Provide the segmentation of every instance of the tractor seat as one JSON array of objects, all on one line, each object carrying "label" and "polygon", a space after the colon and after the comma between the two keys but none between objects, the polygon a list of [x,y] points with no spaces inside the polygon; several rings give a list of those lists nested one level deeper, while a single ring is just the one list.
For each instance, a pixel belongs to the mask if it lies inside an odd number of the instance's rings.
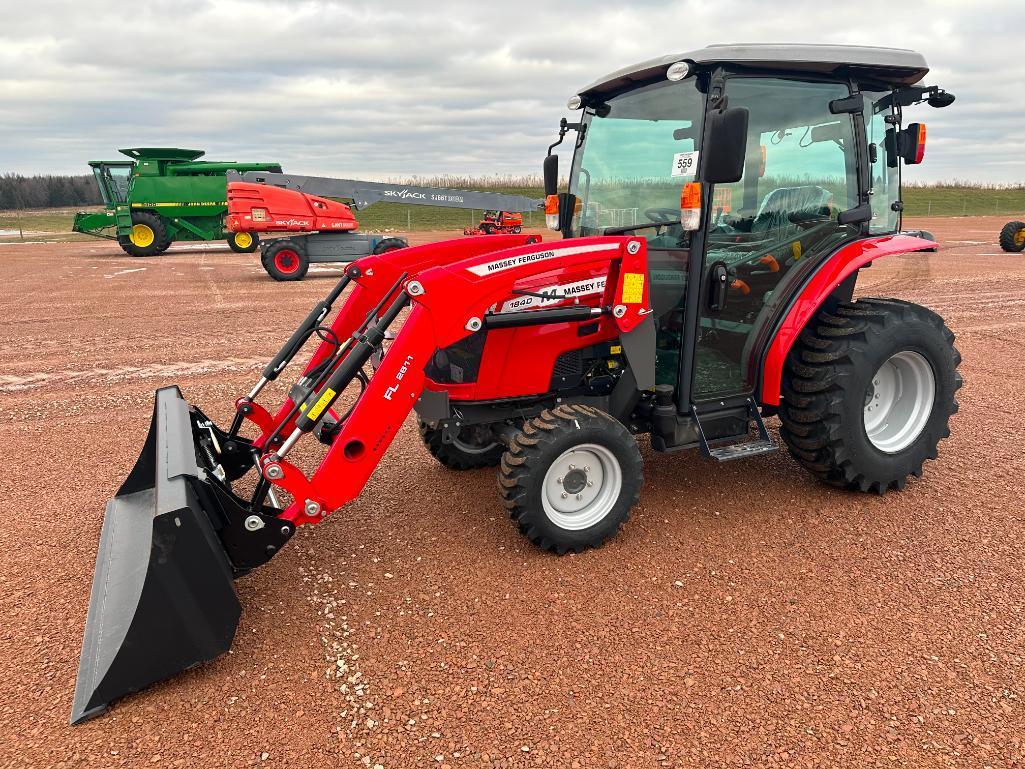
[{"label": "tractor seat", "polygon": [[765,197],[751,226],[750,232],[756,233],[789,228],[797,221],[830,216],[830,204],[833,196],[828,190],[816,185],[776,188]]}]

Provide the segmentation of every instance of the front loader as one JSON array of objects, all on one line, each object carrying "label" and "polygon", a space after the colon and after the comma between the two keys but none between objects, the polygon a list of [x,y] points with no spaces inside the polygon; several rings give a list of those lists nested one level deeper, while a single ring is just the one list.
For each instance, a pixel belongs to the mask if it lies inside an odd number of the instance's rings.
[{"label": "front loader", "polygon": [[[326,298],[314,307],[248,392],[237,399],[231,425],[216,425],[175,386],[158,389],[150,432],[135,468],[106,510],[72,716],[74,723],[101,712],[113,699],[223,653],[230,646],[241,610],[231,579],[267,563],[302,525],[315,525],[358,496],[411,410],[416,412],[425,446],[444,466],[457,470],[497,466],[500,500],[522,533],[539,548],[561,554],[599,546],[622,527],[639,496],[643,477],[638,435],[662,453],[696,447],[710,461],[731,461],[775,452],[777,443],[762,419],[778,414],[781,438],[793,459],[822,481],[842,489],[882,494],[902,487],[934,457],[956,407],[959,356],[939,315],[898,299],[853,299],[858,272],[883,256],[934,251],[933,240],[900,230],[899,164],[922,161],[925,126],[903,123],[902,110],[923,101],[942,108],[954,98],[936,87],[917,86],[928,70],[922,57],[910,51],[836,46],[714,46],[625,68],[589,85],[569,101],[581,118],[562,122],[559,140],[576,133],[568,191],[557,192],[558,155],[545,159],[546,219],[564,240],[529,244],[525,235],[474,237],[364,256],[351,264]],[[265,406],[266,390],[315,338],[317,346],[282,403]],[[314,439],[326,446],[318,467],[309,475],[293,462],[296,444]]]}]

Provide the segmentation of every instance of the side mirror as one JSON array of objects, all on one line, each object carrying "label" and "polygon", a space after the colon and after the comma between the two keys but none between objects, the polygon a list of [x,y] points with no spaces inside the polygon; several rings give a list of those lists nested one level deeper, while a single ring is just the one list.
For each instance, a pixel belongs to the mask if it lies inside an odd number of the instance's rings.
[{"label": "side mirror", "polygon": [[707,137],[704,150],[703,181],[710,183],[733,183],[739,181],[743,175],[746,157],[749,109],[741,107],[732,107],[712,114],[707,130]]},{"label": "side mirror", "polygon": [[557,194],[558,180],[558,173],[559,159],[558,155],[550,154],[543,160],[543,173],[545,197]]}]

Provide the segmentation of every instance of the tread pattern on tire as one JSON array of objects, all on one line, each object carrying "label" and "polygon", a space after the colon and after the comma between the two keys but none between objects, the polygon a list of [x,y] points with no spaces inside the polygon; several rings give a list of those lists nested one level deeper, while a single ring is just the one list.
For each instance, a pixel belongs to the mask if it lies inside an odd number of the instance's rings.
[{"label": "tread pattern on tire", "polygon": [[566,431],[574,431],[582,420],[591,423],[600,419],[601,429],[632,445],[634,449],[632,461],[620,465],[624,478],[643,478],[643,464],[634,438],[622,423],[601,410],[582,404],[572,404],[544,410],[539,416],[525,422],[522,429],[510,443],[499,464],[498,486],[504,505],[524,536],[541,549],[562,555],[570,550],[579,553],[586,549],[597,547],[613,536],[629,517],[629,512],[638,501],[640,486],[639,482],[627,503],[625,513],[615,527],[606,529],[587,541],[571,545],[555,541],[533,523],[528,495],[528,480],[538,474],[543,476],[547,468],[543,466],[543,450],[553,443]]},{"label": "tread pattern on tire", "polygon": [[423,422],[419,420],[419,429],[421,437],[428,451],[444,466],[453,470],[470,470],[497,466],[505,449],[499,442],[492,450],[479,454],[471,454],[461,450],[454,444],[442,442],[442,429],[432,428]]},{"label": "tread pattern on tire", "polygon": [[373,250],[373,254],[378,255],[386,253],[395,250],[408,247],[408,243],[405,239],[396,237],[388,237],[379,241]]},{"label": "tread pattern on tire", "polygon": [[999,246],[1006,252],[1016,253],[1025,250],[1025,239],[1019,244],[1016,240],[1020,232],[1025,229],[1025,222],[1019,221],[1014,221],[1006,223],[1001,230],[999,237]]},{"label": "tread pattern on tire", "polygon": [[[912,319],[924,320],[937,329],[949,344],[955,369],[962,359],[953,345],[955,338],[940,316],[927,308],[901,300],[885,298],[863,298],[855,302],[841,304],[832,312],[821,310],[808,324],[793,347],[786,361],[783,386],[783,400],[779,413],[782,425],[780,434],[795,460],[819,479],[833,486],[881,494],[892,488],[900,490],[906,485],[908,473],[900,473],[892,477],[870,477],[857,469],[851,446],[846,445],[841,433],[845,402],[851,395],[844,388],[854,374],[858,353],[869,346],[872,336],[882,334],[888,325]],[[949,427],[945,427],[932,446],[910,467],[910,475],[920,477],[925,459],[936,459],[938,441],[949,436]],[[959,408],[954,398],[948,403],[936,402],[934,408],[945,409],[944,424]],[[954,371],[954,392],[962,385],[961,375]]]}]

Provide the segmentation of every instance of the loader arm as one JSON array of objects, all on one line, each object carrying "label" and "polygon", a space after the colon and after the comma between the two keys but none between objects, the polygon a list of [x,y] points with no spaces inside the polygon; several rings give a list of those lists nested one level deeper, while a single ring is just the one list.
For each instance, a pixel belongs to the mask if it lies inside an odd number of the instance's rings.
[{"label": "loader arm", "polygon": [[[446,347],[484,327],[591,321],[604,315],[611,317],[622,334],[635,329],[650,313],[646,276],[646,249],[643,240],[627,237],[582,238],[549,248],[535,244],[479,255],[457,262],[427,267],[407,280],[378,320],[351,347],[335,374],[349,365],[350,378],[329,382],[306,400],[305,415],[318,408],[313,420],[329,408],[362,363],[359,357],[371,349],[402,310],[410,308],[407,319],[335,437],[323,460],[309,479],[284,456],[305,429],[301,417],[280,452],[265,453],[259,462],[263,479],[291,494],[293,501],[279,517],[295,525],[320,522],[324,516],[358,496],[425,387],[424,366],[437,349]],[[600,306],[569,305],[532,318],[533,312],[505,313],[489,311],[512,294],[517,282],[557,269],[594,268],[607,268],[609,276]],[[411,265],[406,252],[377,256],[372,269],[379,275],[403,274]],[[359,266],[365,271],[367,263],[362,259]]]},{"label": "loader arm", "polygon": [[308,317],[265,368],[259,381],[252,391],[236,400],[236,421],[230,433],[237,434],[243,419],[256,425],[261,434],[252,442],[258,448],[277,448],[294,427],[296,405],[290,393],[273,415],[263,406],[256,402],[256,398],[266,384],[275,380],[325,320],[333,302],[347,286],[350,290],[329,328],[330,335],[325,335],[304,368],[300,381],[307,377],[335,352],[333,340],[347,341],[402,274],[415,275],[436,265],[468,259],[493,251],[525,245],[530,236],[511,235],[491,238],[486,241],[478,239],[453,240],[397,250],[380,256],[372,255],[361,258],[347,267],[346,275],[328,298],[315,306]]}]

